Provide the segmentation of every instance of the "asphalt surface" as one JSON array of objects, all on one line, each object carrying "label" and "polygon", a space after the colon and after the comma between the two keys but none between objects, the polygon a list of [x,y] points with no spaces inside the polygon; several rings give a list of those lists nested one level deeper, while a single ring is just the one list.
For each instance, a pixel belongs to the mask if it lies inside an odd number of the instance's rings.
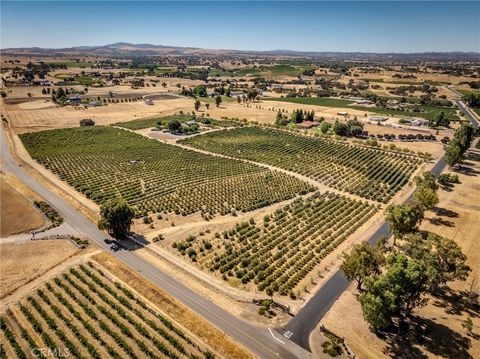
[{"label": "asphalt surface", "polygon": [[471,114],[469,109],[466,106],[461,100],[455,100],[455,102],[460,109],[471,123],[473,127],[478,128],[479,126],[479,124],[475,117]]},{"label": "asphalt surface", "polygon": [[64,221],[70,225],[74,230],[84,235],[105,251],[115,256],[129,267],[140,273],[144,277],[167,292],[173,297],[203,317],[218,328],[244,345],[261,358],[308,358],[312,355],[294,343],[274,332],[270,332],[267,328],[256,327],[234,316],[196,293],[136,254],[134,250],[127,250],[111,244],[117,241],[98,229],[96,225],[76,210],[67,202],[35,179],[15,161],[10,152],[3,126],[0,123],[0,145],[2,164],[2,171],[11,173],[30,188],[36,192],[48,202],[64,217]]},{"label": "asphalt surface", "polygon": [[[237,318],[191,290],[131,251],[123,249],[113,250],[111,245],[104,240],[115,242],[113,238],[102,232],[90,221],[59,196],[42,185],[21,168],[11,156],[4,132],[3,127],[0,126],[1,153],[3,164],[2,170],[10,172],[36,192],[57,209],[72,227],[89,238],[105,251],[114,255],[125,264],[140,273],[147,279],[166,291],[175,298],[247,347],[262,358],[306,358],[310,356],[309,336],[312,331],[349,284],[339,268],[322,287],[286,326],[273,331],[251,325]],[[371,244],[375,244],[382,237],[391,235],[385,221],[367,241]],[[455,101],[475,128],[479,126],[478,122],[461,101]],[[446,166],[443,155],[437,162],[431,171],[436,175],[440,174]]]},{"label": "asphalt surface", "polygon": [[[285,327],[280,330],[281,333],[288,332],[293,333],[289,339],[294,342],[306,350],[310,351],[309,340],[310,333],[316,326],[334,303],[347,288],[350,283],[345,277],[342,270],[338,269],[310,300]],[[368,242],[373,245],[377,243],[380,238],[390,236],[390,232],[387,224],[384,220],[382,224],[369,239]],[[446,165],[443,156],[436,162],[431,171],[437,176],[442,172]],[[411,198],[411,194],[407,199]]]},{"label": "asphalt surface", "polygon": [[[279,329],[280,333],[291,333],[290,339],[306,350],[310,351],[309,342],[309,337],[311,332],[339,297],[347,288],[350,284],[345,277],[339,268],[326,283],[310,300],[284,328]],[[390,237],[387,223],[383,222],[376,232],[372,235],[368,241],[371,244],[376,244],[381,237]],[[476,119],[462,101],[456,99],[456,103],[474,127],[478,127],[479,125]],[[436,176],[440,175],[446,166],[443,154],[437,161],[431,171]],[[411,199],[412,193],[406,200]]]}]

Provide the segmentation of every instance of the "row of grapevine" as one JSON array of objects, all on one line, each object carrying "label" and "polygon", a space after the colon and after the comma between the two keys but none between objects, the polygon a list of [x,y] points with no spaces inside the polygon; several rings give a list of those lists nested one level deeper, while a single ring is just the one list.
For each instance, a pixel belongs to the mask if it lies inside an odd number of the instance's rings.
[{"label": "row of grapevine", "polygon": [[295,200],[290,204],[278,209],[271,215],[265,215],[263,223],[259,224],[252,220],[238,224],[233,228],[222,233],[215,233],[209,238],[202,232],[201,236],[189,236],[183,241],[173,243],[174,247],[183,254],[188,254],[190,258],[211,271],[220,273],[225,280],[236,278],[246,285],[252,281],[259,290],[265,290],[269,294],[277,292],[283,295],[291,294],[301,280],[311,273],[320,262],[340,244],[344,241],[372,216],[377,210],[376,206],[371,205],[364,201],[353,200],[337,194],[315,192],[313,195]]},{"label": "row of grapevine", "polygon": [[231,160],[182,149],[128,131],[110,127],[95,126],[79,128],[54,130],[22,134],[21,138],[31,156],[62,179],[94,201],[100,204],[113,197],[122,197],[136,208],[138,216],[142,216],[149,212],[161,212],[185,215],[200,211],[207,220],[216,214],[230,214],[239,211],[246,212],[303,194],[313,190],[311,186],[291,176],[236,160]]},{"label": "row of grapevine", "polygon": [[244,127],[213,132],[203,135],[181,140],[182,143],[201,149],[241,159],[245,159],[265,163],[310,177],[336,189],[358,195],[365,198],[385,203],[408,182],[409,178],[422,161],[422,159],[412,155],[384,150],[380,148],[370,148],[354,144],[344,143],[322,138],[309,137],[268,128],[252,127]]},{"label": "row of grapevine", "polygon": [[110,281],[101,270],[91,263],[74,268],[55,278],[12,307],[7,309],[0,319],[2,353],[18,358],[29,358],[33,352],[36,357],[65,356],[76,358],[177,358],[213,358],[212,352],[198,343],[163,314],[159,313],[121,284]]}]

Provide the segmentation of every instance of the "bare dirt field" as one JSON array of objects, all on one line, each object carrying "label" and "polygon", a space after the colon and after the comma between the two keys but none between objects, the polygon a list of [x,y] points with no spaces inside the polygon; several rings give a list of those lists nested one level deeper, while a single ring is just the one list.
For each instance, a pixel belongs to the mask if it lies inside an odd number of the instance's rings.
[{"label": "bare dirt field", "polygon": [[33,241],[15,244],[0,244],[0,298],[2,298],[28,283],[59,264],[80,252],[69,240],[43,240],[38,242]]},{"label": "bare dirt field", "polygon": [[2,178],[0,180],[0,233],[0,237],[5,237],[38,228],[44,225],[46,221],[40,211],[36,209],[30,201],[17,191]]},{"label": "bare dirt field", "polygon": [[[473,269],[466,281],[451,283],[441,294],[430,298],[426,306],[415,311],[415,320],[422,329],[423,339],[419,342],[413,337],[392,337],[380,338],[371,332],[362,317],[361,307],[355,297],[356,293],[355,286],[351,286],[337,301],[324,318],[323,324],[338,335],[345,337],[348,344],[359,358],[404,357],[417,357],[425,355],[430,358],[478,358],[480,354],[480,314],[466,304],[465,291],[473,291],[479,294],[480,251],[478,241],[480,234],[478,223],[480,216],[480,154],[478,149],[470,152],[461,170],[455,172],[461,181],[452,188],[439,189],[439,203],[435,211],[427,213],[421,228],[456,241],[467,256],[467,264]],[[468,336],[462,325],[469,316],[474,323],[473,336]]]},{"label": "bare dirt field", "polygon": [[49,102],[40,101],[27,103],[28,109],[22,108],[26,104],[14,105],[6,105],[6,110],[12,125],[17,133],[54,128],[69,127],[74,127],[79,126],[79,121],[84,118],[91,118],[98,124],[106,125],[118,122],[128,121],[137,118],[149,117],[166,115],[174,113],[186,108],[188,104],[185,99],[175,99],[173,100],[162,100],[154,101],[154,105],[147,105],[142,102],[110,104],[105,106],[83,109],[85,108],[77,109],[73,107],[58,107]]}]

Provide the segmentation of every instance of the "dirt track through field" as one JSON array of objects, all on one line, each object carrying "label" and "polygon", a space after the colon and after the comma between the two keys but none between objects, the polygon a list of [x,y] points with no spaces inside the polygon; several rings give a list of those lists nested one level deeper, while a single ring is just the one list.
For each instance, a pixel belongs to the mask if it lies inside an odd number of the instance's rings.
[{"label": "dirt track through field", "polygon": [[[333,193],[337,193],[349,198],[361,201],[366,201],[371,204],[376,205],[380,203],[368,199],[335,189],[325,185],[324,184],[304,175],[277,167],[267,164],[259,162],[243,159],[241,161],[252,164],[269,169],[273,171],[281,172],[290,175],[294,177],[310,184],[314,186],[323,192],[328,191]],[[193,150],[197,152],[205,154],[224,158],[238,161],[240,159],[232,157],[212,152],[181,144],[177,142],[167,142],[184,149]],[[155,138],[150,136],[148,137]]]}]

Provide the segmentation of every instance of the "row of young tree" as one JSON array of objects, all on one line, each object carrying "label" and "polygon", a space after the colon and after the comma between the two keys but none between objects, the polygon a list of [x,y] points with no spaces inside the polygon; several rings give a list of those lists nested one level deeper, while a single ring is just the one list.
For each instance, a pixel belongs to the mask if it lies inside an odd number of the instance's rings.
[{"label": "row of young tree", "polygon": [[445,160],[448,165],[452,167],[463,162],[465,158],[465,154],[472,142],[475,135],[475,130],[471,124],[462,123],[460,127],[455,131],[453,139],[449,143],[445,148]]},{"label": "row of young tree", "polygon": [[290,123],[298,124],[304,121],[315,121],[315,115],[314,111],[305,111],[301,109],[296,109],[298,110],[293,110],[290,116],[285,115],[281,109],[277,113],[275,124],[278,126],[286,126]]},{"label": "row of young tree", "polygon": [[[194,105],[194,107],[195,111],[199,111],[201,107],[202,104],[201,103],[199,100],[195,100]],[[222,97],[218,95],[218,96],[215,97],[215,104],[217,108],[219,107],[222,102]],[[210,106],[210,104],[208,103],[206,103],[204,104],[207,110],[209,110]]]},{"label": "row of young tree", "polygon": [[[430,172],[426,172],[421,176],[416,178],[417,189],[411,202],[401,205],[390,205],[386,210],[386,220],[394,238],[393,245],[388,245],[385,238],[381,239],[377,245],[363,244],[355,245],[349,253],[345,254],[341,267],[347,279],[356,281],[359,292],[358,299],[361,305],[364,318],[375,332],[387,330],[396,324],[400,325],[410,318],[414,309],[423,306],[427,303],[427,294],[434,294],[449,282],[456,280],[465,280],[471,270],[465,263],[466,257],[455,241],[418,229],[426,211],[434,208],[438,203],[437,191],[439,187],[439,180]],[[443,175],[441,182],[455,181],[455,177]]]}]

